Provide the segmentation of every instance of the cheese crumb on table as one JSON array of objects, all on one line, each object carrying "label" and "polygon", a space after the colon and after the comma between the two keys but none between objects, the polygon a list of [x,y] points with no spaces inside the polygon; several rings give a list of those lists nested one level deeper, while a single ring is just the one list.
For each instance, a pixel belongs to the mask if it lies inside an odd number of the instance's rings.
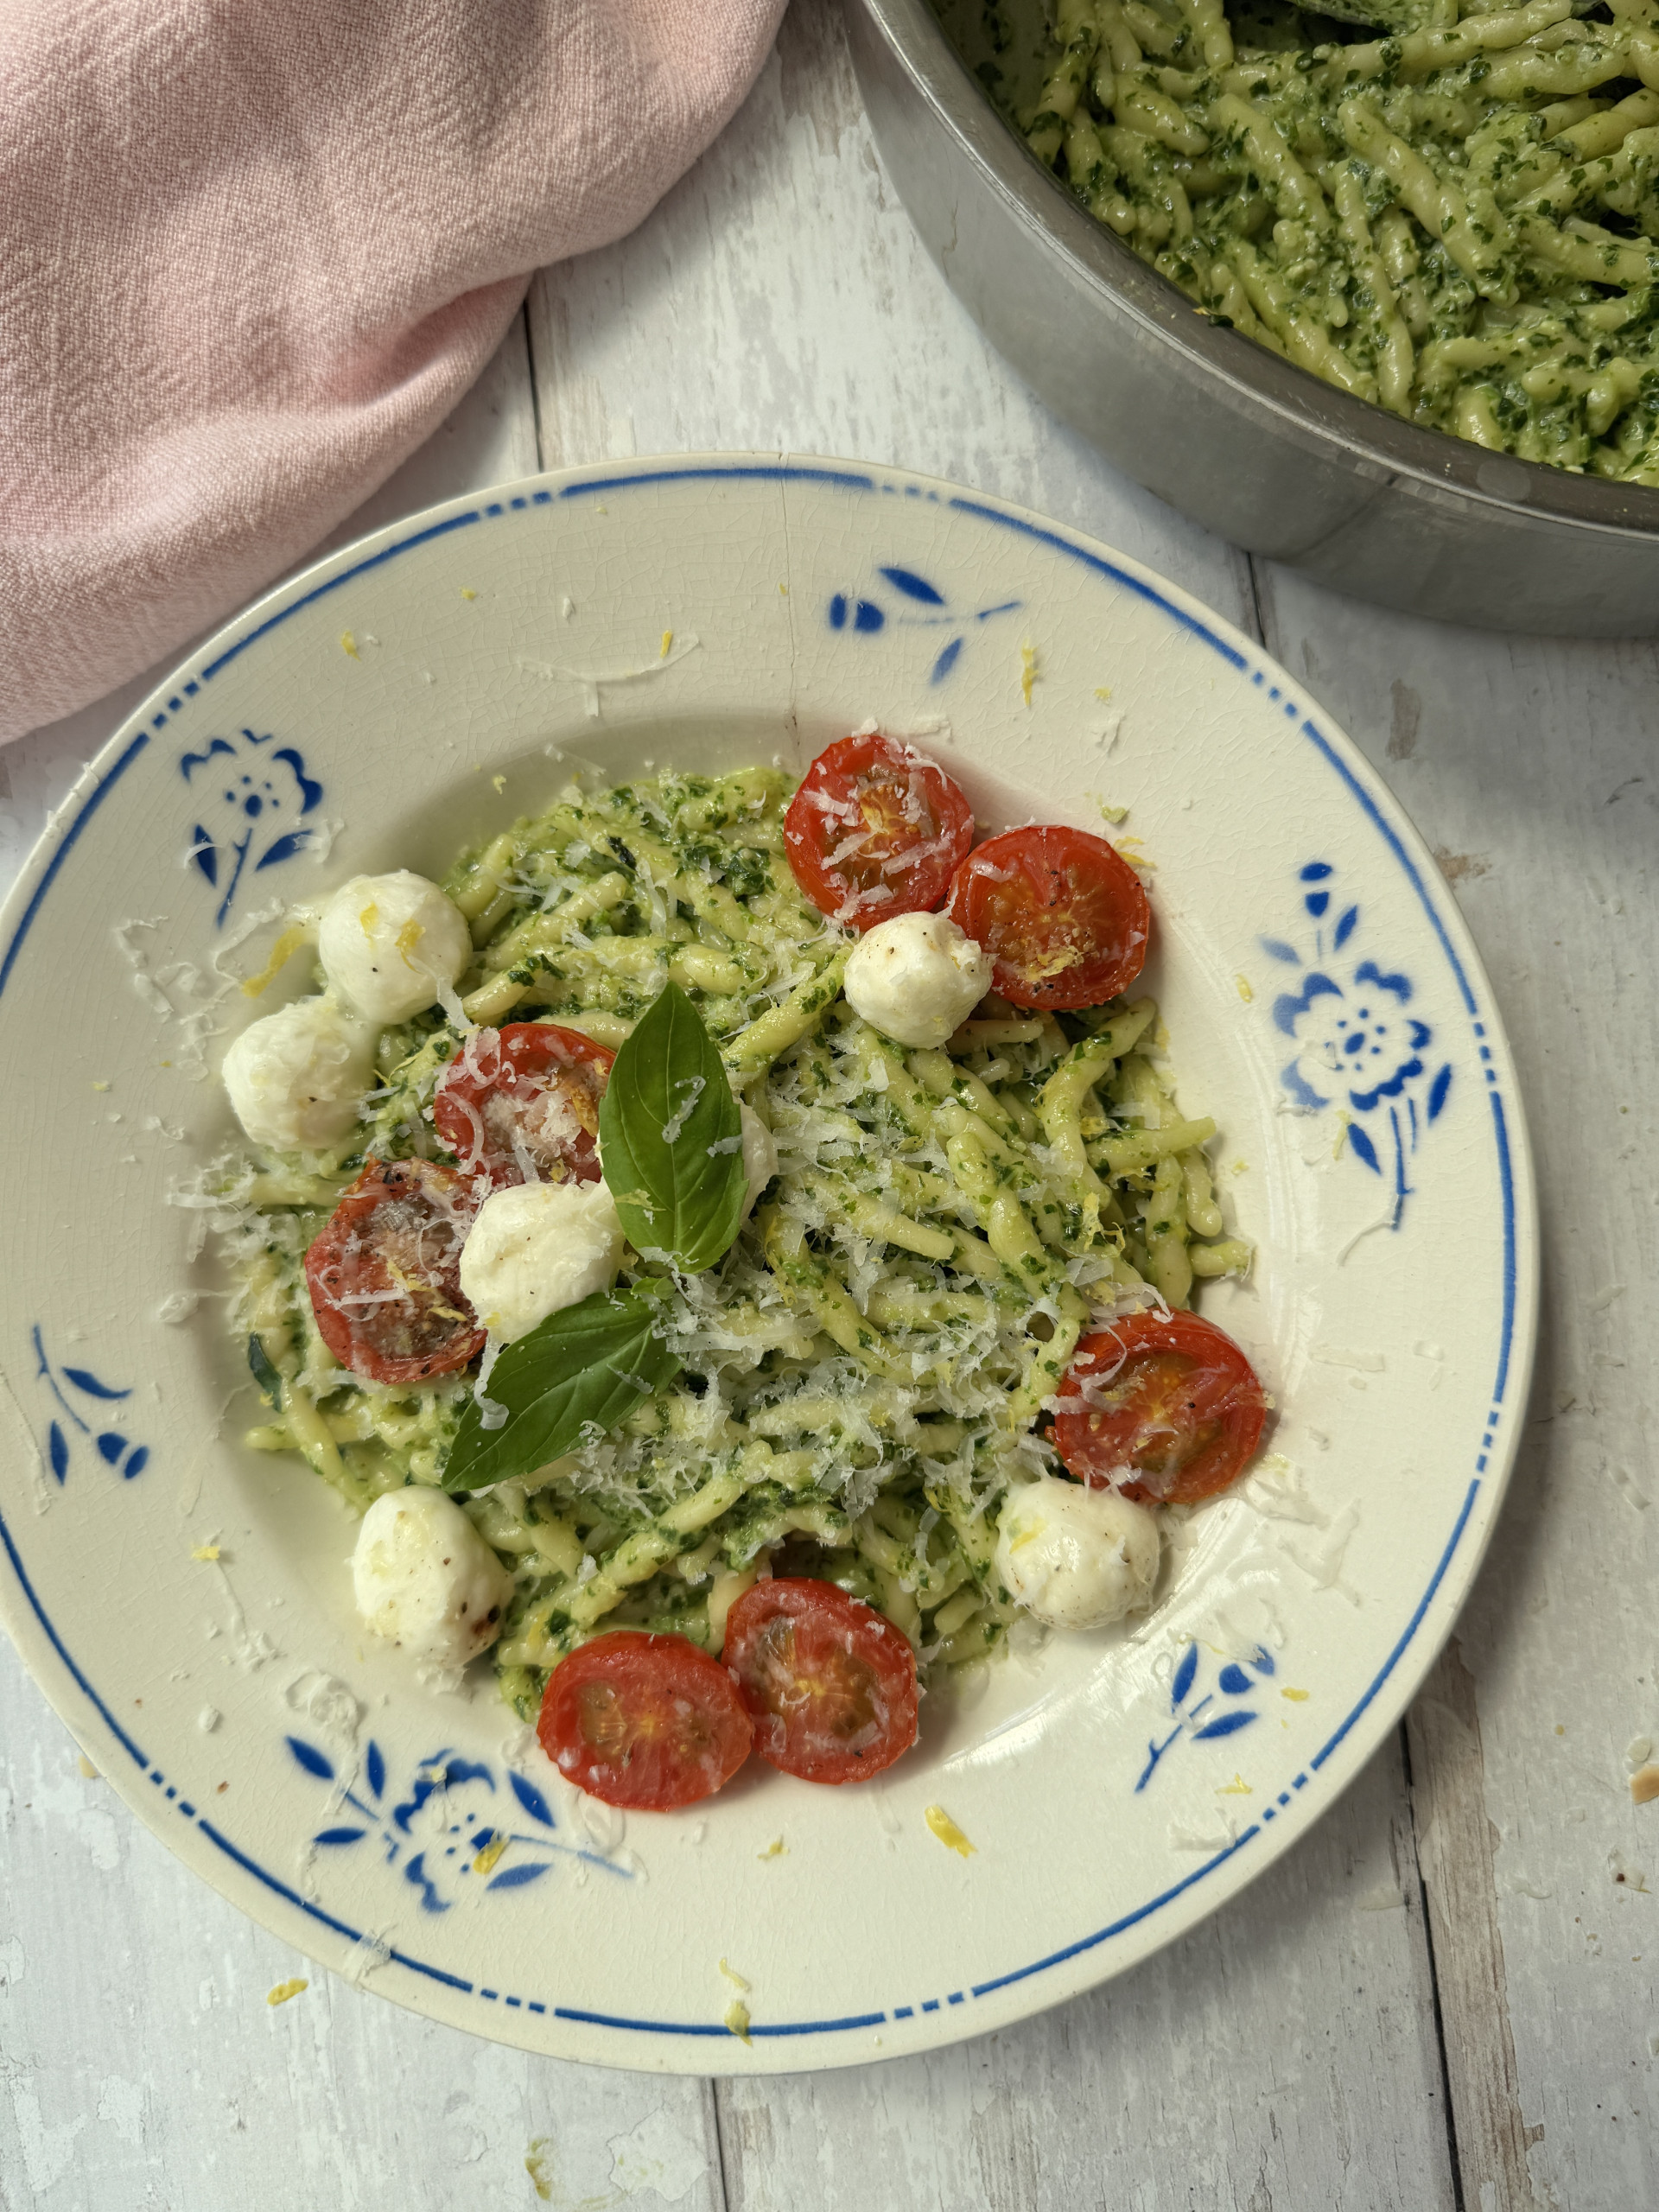
[{"label": "cheese crumb on table", "polygon": [[1631,1776],[1630,1785],[1632,1802],[1639,1806],[1659,1798],[1659,1765],[1649,1764],[1639,1769]]},{"label": "cheese crumb on table", "polygon": [[308,1979],[302,1977],[296,1977],[277,1984],[268,1992],[266,2001],[268,2006],[274,2008],[282,2005],[305,1991],[308,1986]]}]

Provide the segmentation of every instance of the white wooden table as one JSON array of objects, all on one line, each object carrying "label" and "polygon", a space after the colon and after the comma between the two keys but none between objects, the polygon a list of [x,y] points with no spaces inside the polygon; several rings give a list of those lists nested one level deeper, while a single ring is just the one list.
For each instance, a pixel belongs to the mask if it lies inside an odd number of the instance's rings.
[{"label": "white wooden table", "polygon": [[[1017,2029],[925,2059],[779,2082],[666,2082],[538,2061],[418,2021],[315,1970],[303,1997],[272,2012],[265,1991],[306,1965],[186,1874],[94,1776],[0,1639],[0,2209],[59,2212],[481,2205],[713,2212],[1632,2212],[1658,2202],[1659,1804],[1632,1806],[1627,1747],[1659,1729],[1659,1622],[1652,1599],[1659,1260],[1658,647],[1491,637],[1412,622],[1338,599],[1211,539],[1112,474],[1043,411],[981,340],[923,255],[872,149],[833,0],[797,0],[754,94],[726,136],[632,238],[541,276],[489,372],[454,418],[332,542],[435,499],[545,466],[695,448],[792,448],[931,470],[1045,510],[1147,562],[1266,642],[1355,736],[1433,842],[1481,945],[1517,1049],[1540,1163],[1548,1255],[1544,1333],[1526,1444],[1496,1544],[1458,1633],[1403,1729],[1315,1833],[1236,1904],[1140,1971]],[[148,687],[149,679],[0,753],[0,882],[7,880],[75,772]]]}]

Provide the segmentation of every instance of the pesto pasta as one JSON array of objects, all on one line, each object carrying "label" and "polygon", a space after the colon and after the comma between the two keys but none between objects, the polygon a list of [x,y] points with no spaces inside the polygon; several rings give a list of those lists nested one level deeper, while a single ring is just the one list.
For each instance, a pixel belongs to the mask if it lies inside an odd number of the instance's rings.
[{"label": "pesto pasta", "polygon": [[1414,6],[1355,3],[1355,11],[1417,26],[1381,36],[1262,0],[1054,0],[1051,26],[1037,0],[936,0],[950,33],[995,101],[1087,208],[1208,314],[1345,391],[1413,421],[1525,459],[1638,484],[1659,485],[1659,10],[1652,0],[1532,0],[1519,8],[1433,0]]},{"label": "pesto pasta", "polygon": [[791,779],[755,768],[721,777],[670,774],[590,793],[578,785],[458,862],[442,887],[470,925],[474,950],[456,999],[383,1029],[363,1116],[331,1152],[261,1151],[223,1187],[223,1224],[243,1288],[240,1317],[270,1414],[248,1440],[259,1449],[297,1452],[359,1511],[404,1484],[437,1485],[465,1407],[488,1389],[488,1371],[383,1385],[341,1365],[317,1325],[305,1257],[363,1162],[441,1159],[433,1100],[472,1023],[549,1021],[615,1048],[671,982],[690,1000],[746,1103],[769,1128],[777,1168],[719,1264],[689,1274],[635,1252],[624,1271],[653,1287],[677,1376],[554,1462],[461,1500],[512,1580],[494,1661],[507,1701],[532,1719],[551,1667],[581,1643],[620,1625],[676,1632],[718,1654],[728,1609],[762,1571],[821,1575],[880,1610],[928,1663],[977,1659],[1002,1640],[1015,1610],[992,1566],[1000,1512],[1010,1487],[1056,1464],[1039,1421],[1093,1316],[1138,1304],[1185,1307],[1196,1280],[1247,1270],[1249,1248],[1226,1235],[1204,1148],[1215,1127],[1176,1105],[1154,1004],[1130,998],[1077,1014],[1025,1013],[992,1000],[937,1049],[906,1049],[867,1023],[840,995],[849,938],[801,895],[783,848]]}]

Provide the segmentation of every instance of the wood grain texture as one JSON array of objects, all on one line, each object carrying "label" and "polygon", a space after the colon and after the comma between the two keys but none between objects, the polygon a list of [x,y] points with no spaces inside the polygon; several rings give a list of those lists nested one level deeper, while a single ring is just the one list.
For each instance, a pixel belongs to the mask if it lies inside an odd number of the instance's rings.
[{"label": "wood grain texture", "polygon": [[697,449],[791,449],[878,461],[952,478],[1071,523],[1161,571],[1232,620],[1254,626],[1245,557],[1114,473],[1047,412],[1001,363],[938,277],[880,165],[862,111],[836,0],[795,0],[757,86],[729,129],[637,232],[606,251],[541,273],[531,289],[530,320],[545,465]]},{"label": "wood grain texture", "polygon": [[1483,1809],[1491,1824],[1492,1885],[1484,1904],[1464,1865],[1436,1900],[1435,1948],[1448,2050],[1471,2050],[1473,2108],[1454,2111],[1468,2206],[1504,2208],[1515,2171],[1471,2169],[1470,2147],[1490,2140],[1491,2085],[1508,2080],[1500,2022],[1487,1998],[1493,1916],[1501,1949],[1529,2183],[1541,2202],[1577,2212],[1615,2212],[1659,2202],[1659,2158],[1653,2127],[1659,2041],[1659,1805],[1632,1806],[1626,1746],[1659,1733],[1659,1654],[1654,1624],[1656,1389],[1651,1351],[1659,1326],[1659,1006],[1653,982],[1659,968],[1659,793],[1655,645],[1497,637],[1413,621],[1334,597],[1288,572],[1264,569],[1259,581],[1267,642],[1357,740],[1433,843],[1483,951],[1515,1050],[1538,1164],[1546,1257],[1539,1367],[1512,1492],[1458,1634],[1474,1703],[1459,1735],[1420,1722],[1425,1784]]},{"label": "wood grain texture", "polygon": [[855,2206],[933,2212],[1437,2212],[1453,2204],[1437,2053],[1424,2004],[1427,1974],[1421,1910],[1396,1742],[1389,1742],[1312,1835],[1218,1916],[1129,1975],[1008,2031],[923,2057],[839,2075],[724,2082],[718,2091],[731,2212],[851,2212]]},{"label": "wood grain texture", "polygon": [[[1410,1710],[1408,1719],[1414,1822],[1434,1946],[1437,1985],[1443,2018],[1453,2025],[1445,2042],[1446,2069],[1456,2119],[1458,2160],[1466,2194],[1490,2191],[1498,2205],[1539,2203],[1528,2168],[1528,2152],[1544,2133],[1523,2120],[1510,2012],[1505,1960],[1496,1908],[1493,1832],[1486,1813],[1481,1740],[1474,1683],[1454,1637]],[[1478,2021],[1478,2034],[1456,2031]]]}]

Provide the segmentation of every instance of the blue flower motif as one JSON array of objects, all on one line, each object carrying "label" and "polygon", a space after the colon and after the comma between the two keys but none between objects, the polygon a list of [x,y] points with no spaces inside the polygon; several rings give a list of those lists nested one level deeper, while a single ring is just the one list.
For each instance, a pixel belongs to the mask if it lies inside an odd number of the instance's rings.
[{"label": "blue flower motif", "polygon": [[444,1747],[418,1763],[406,1793],[391,1802],[385,1753],[373,1739],[367,1745],[359,1777],[340,1780],[333,1758],[299,1736],[284,1738],[291,1756],[302,1770],[334,1790],[334,1809],[352,1815],[315,1833],[312,1844],[333,1851],[377,1841],[385,1866],[398,1867],[402,1878],[417,1891],[423,1910],[434,1914],[449,1910],[470,1883],[486,1891],[522,1889],[540,1880],[560,1856],[577,1859],[623,1878],[632,1878],[629,1869],[585,1848],[555,1840],[557,1822],[541,1789],[512,1770],[505,1770],[505,1787],[490,1766]]},{"label": "blue flower motif", "polygon": [[[150,1458],[149,1449],[112,1427],[95,1429],[93,1421],[111,1419],[110,1413],[98,1414],[99,1403],[106,1408],[132,1397],[131,1389],[111,1386],[84,1366],[54,1366],[45,1352],[41,1331],[38,1324],[31,1331],[36,1361],[36,1380],[44,1382],[69,1427],[68,1431],[56,1417],[48,1420],[48,1465],[60,1487],[66,1483],[72,1459],[71,1436],[76,1433],[91,1441],[100,1458],[129,1481],[141,1473]],[[81,1400],[89,1401],[90,1421],[79,1407]]]},{"label": "blue flower motif", "polygon": [[1365,1168],[1389,1182],[1393,1194],[1392,1226],[1397,1229],[1410,1188],[1405,1163],[1425,1130],[1444,1110],[1453,1078],[1449,1061],[1432,1074],[1433,1028],[1411,1008],[1415,988],[1408,975],[1382,964],[1354,944],[1363,919],[1360,906],[1337,899],[1332,865],[1313,860],[1299,870],[1304,911],[1313,926],[1311,948],[1306,953],[1282,939],[1262,938],[1262,947],[1274,959],[1301,970],[1299,988],[1278,995],[1272,1004],[1273,1022],[1296,1048],[1280,1078],[1296,1105],[1313,1111],[1343,1103],[1349,1149]]},{"label": "blue flower motif", "polygon": [[1255,1708],[1242,1702],[1260,1688],[1258,1678],[1269,1679],[1276,1673],[1275,1663],[1265,1648],[1258,1647],[1248,1662],[1227,1662],[1218,1672],[1215,1688],[1196,1697],[1201,1652],[1197,1642],[1190,1642],[1174,1668],[1170,1682],[1170,1712],[1175,1725],[1161,1740],[1148,1740],[1147,1759],[1135,1786],[1136,1794],[1144,1791],[1165,1755],[1182,1738],[1193,1742],[1211,1741],[1236,1734],[1249,1726],[1261,1716]]},{"label": "blue flower motif", "polygon": [[323,785],[308,774],[302,754],[291,743],[276,747],[274,734],[261,735],[245,727],[235,741],[214,735],[203,750],[183,753],[178,765],[181,778],[201,795],[204,817],[192,825],[189,859],[211,888],[223,891],[215,916],[216,926],[223,925],[249,862],[256,873],[280,864],[312,846],[315,832],[304,823],[323,800]]},{"label": "blue flower motif", "polygon": [[874,637],[891,623],[898,628],[948,629],[955,633],[935,653],[928,679],[932,685],[942,683],[956,666],[971,626],[1017,610],[1023,602],[1014,599],[963,613],[951,611],[945,593],[912,569],[896,565],[879,566],[877,572],[897,596],[891,611],[883,605],[873,585],[865,592],[836,592],[828,602],[827,620],[830,629]]}]

